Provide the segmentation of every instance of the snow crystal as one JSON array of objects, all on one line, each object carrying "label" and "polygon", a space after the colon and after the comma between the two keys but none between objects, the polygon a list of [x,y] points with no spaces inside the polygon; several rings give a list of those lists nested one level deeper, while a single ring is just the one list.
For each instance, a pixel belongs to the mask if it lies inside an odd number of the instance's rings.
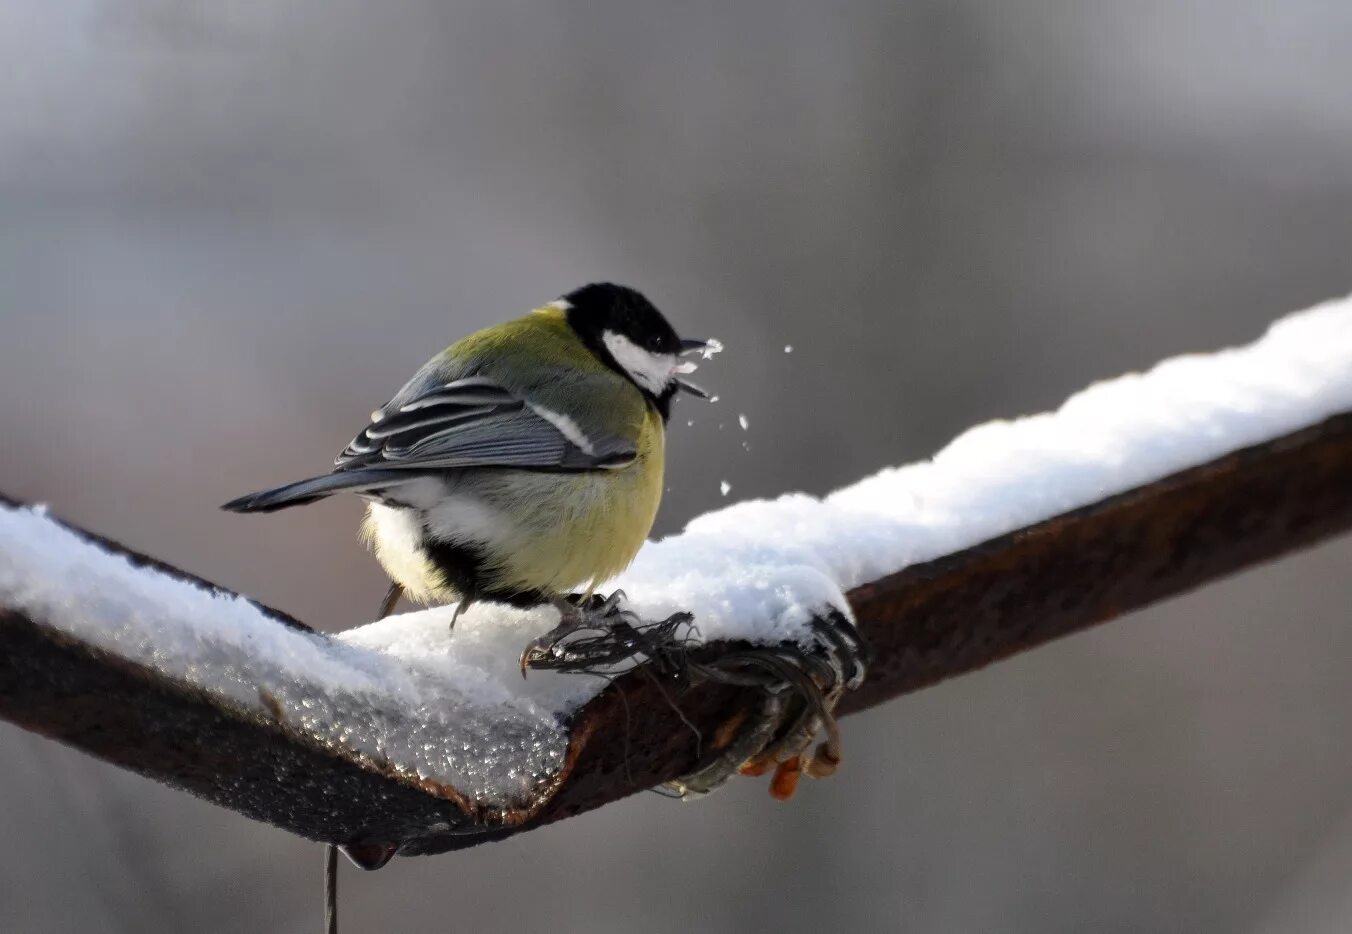
[{"label": "snow crystal", "polygon": [[720,482],[719,486],[721,495],[725,497],[728,495],[731,490],[731,484],[726,480]]},{"label": "snow crystal", "polygon": [[744,432],[749,429],[749,423],[746,415],[739,413],[737,417],[739,425]]}]

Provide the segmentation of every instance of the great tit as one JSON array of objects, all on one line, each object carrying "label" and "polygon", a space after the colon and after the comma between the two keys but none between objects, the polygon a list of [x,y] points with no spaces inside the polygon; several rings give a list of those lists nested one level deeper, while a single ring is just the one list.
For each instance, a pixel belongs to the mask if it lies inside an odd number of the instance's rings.
[{"label": "great tit", "polygon": [[338,456],[331,473],[237,498],[221,507],[234,512],[267,512],[316,501],[337,492],[354,492],[368,502],[362,533],[393,582],[380,614],[388,614],[403,593],[416,602],[458,603],[455,615],[480,598],[525,607],[553,601],[567,618],[578,606],[563,596],[583,587],[587,596],[630,563],[651,530],[663,490],[665,425],[676,393],[708,394],[683,378],[695,365],[683,355],[716,348],[716,341],[682,340],[663,316],[641,293],[623,286],[601,283],[584,286],[523,316],[464,337],[423,365]]}]

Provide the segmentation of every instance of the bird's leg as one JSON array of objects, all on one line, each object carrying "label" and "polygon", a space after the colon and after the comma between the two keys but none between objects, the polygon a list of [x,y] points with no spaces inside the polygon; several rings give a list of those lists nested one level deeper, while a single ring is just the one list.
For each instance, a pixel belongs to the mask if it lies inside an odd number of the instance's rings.
[{"label": "bird's leg", "polygon": [[584,627],[587,623],[587,615],[581,606],[582,600],[581,596],[568,595],[554,598],[550,603],[560,612],[560,622],[548,635],[560,637]]},{"label": "bird's leg", "polygon": [[467,591],[457,605],[453,612],[449,627],[453,633],[456,622],[462,614],[475,603],[477,595],[471,591]]},{"label": "bird's leg", "polygon": [[404,593],[404,589],[403,585],[397,582],[392,582],[382,601],[376,620],[382,619],[391,614],[394,608]]}]

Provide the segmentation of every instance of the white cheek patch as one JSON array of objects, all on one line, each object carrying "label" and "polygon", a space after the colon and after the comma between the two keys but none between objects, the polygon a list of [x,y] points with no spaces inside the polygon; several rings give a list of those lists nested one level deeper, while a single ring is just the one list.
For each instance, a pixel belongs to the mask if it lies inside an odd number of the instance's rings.
[{"label": "white cheek patch", "polygon": [[676,355],[653,353],[638,346],[622,334],[607,330],[602,335],[604,344],[619,365],[640,385],[655,395],[659,395],[670,385],[677,363]]}]

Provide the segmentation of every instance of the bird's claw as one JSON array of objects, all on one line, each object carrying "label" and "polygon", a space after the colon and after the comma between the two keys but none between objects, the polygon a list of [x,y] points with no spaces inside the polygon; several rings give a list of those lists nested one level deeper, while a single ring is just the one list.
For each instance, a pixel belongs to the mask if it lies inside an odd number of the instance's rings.
[{"label": "bird's claw", "polygon": [[820,779],[835,773],[842,760],[841,742],[833,711],[845,692],[863,683],[869,652],[854,625],[834,609],[813,619],[809,645],[787,644],[731,648],[710,659],[703,651],[692,657],[694,628],[691,613],[677,613],[660,622],[646,623],[628,609],[622,591],[606,597],[594,596],[559,607],[564,617],[556,628],[530,642],[519,657],[523,677],[529,669],[612,674],[636,663],[651,666],[686,683],[702,680],[762,689],[760,710],[732,722],[717,738],[714,760],[664,786],[682,797],[710,793],[736,774],[761,775],[772,770],[771,794],[782,801],[792,796],[802,775]]},{"label": "bird's claw", "polygon": [[522,651],[519,658],[520,673],[523,679],[527,678],[528,670],[533,667],[546,667],[547,660],[550,659],[555,649],[559,647],[559,637],[555,637],[553,631],[530,641]]},{"label": "bird's claw", "polygon": [[689,613],[678,613],[659,623],[647,624],[635,613],[627,608],[627,597],[621,589],[607,596],[571,597],[560,603],[561,621],[554,629],[528,643],[520,655],[519,663],[523,678],[531,668],[566,671],[589,671],[648,657],[665,647],[677,627],[689,624],[693,618]]},{"label": "bird's claw", "polygon": [[812,645],[759,646],[731,651],[711,661],[698,663],[695,672],[715,681],[760,686],[765,692],[759,715],[742,722],[713,761],[696,771],[666,784],[666,788],[683,796],[702,795],[715,789],[737,774],[760,776],[773,769],[770,794],[783,801],[793,796],[801,774],[820,779],[834,774],[842,760],[841,742],[833,711],[843,694],[863,682],[869,653],[857,630],[843,615],[833,612],[814,619]]}]

